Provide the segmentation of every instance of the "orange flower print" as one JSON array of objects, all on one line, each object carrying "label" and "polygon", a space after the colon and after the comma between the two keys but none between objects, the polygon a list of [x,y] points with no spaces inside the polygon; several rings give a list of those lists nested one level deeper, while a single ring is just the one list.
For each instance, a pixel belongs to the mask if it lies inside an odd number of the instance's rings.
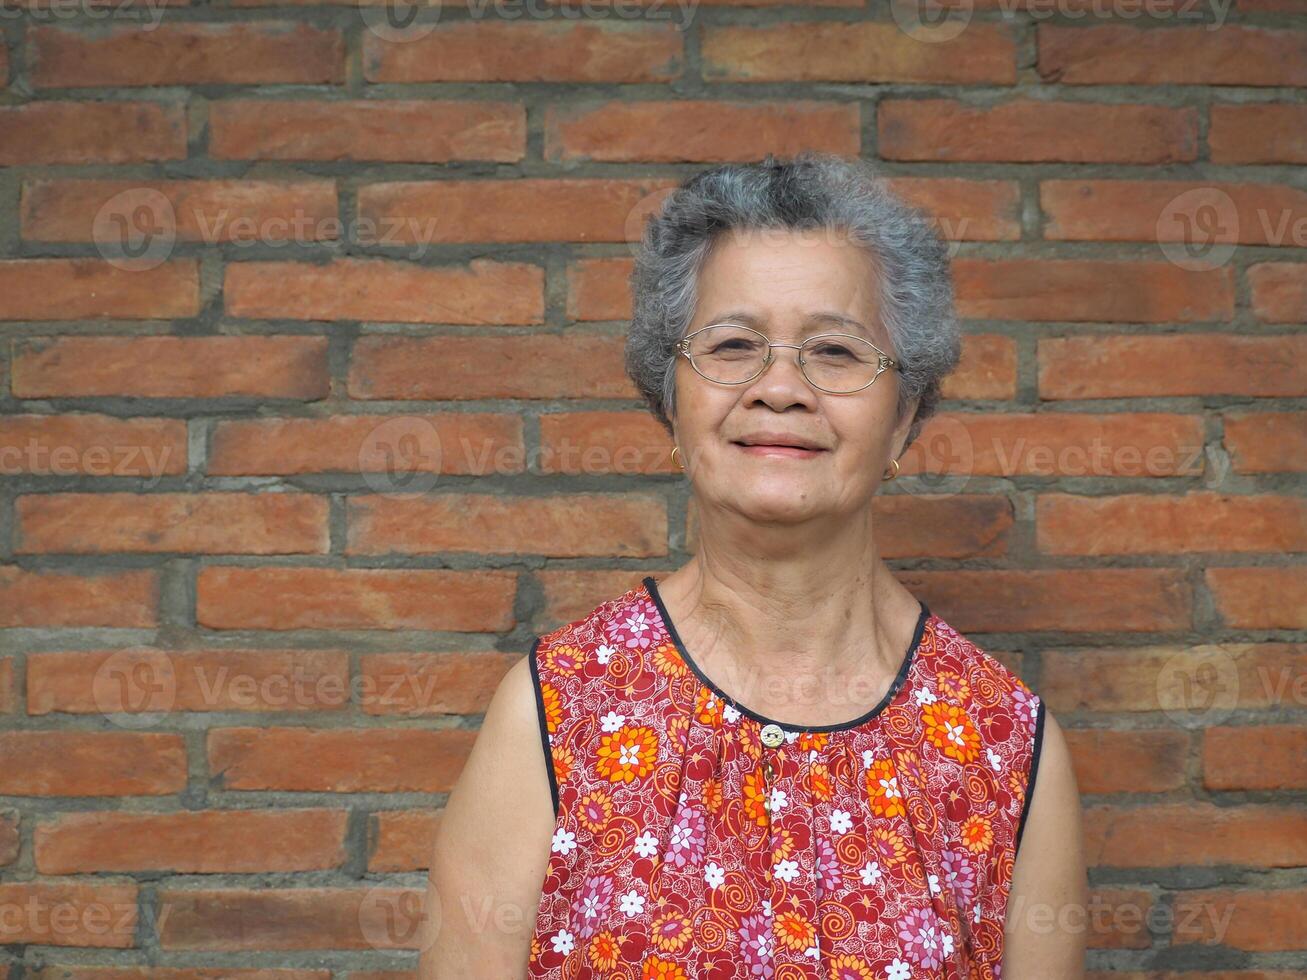
[{"label": "orange flower print", "polygon": [[762,768],[760,766],[745,774],[743,786],[745,811],[747,817],[751,819],[760,826],[766,825],[768,821],[768,814],[764,806],[768,795],[765,790]]},{"label": "orange flower print", "polygon": [[[838,955],[831,961],[829,976],[830,980],[876,980],[875,975],[867,964],[862,958],[852,955]],[[906,976],[907,974],[895,974],[892,970],[890,975],[901,975]]]},{"label": "orange flower print", "polygon": [[643,962],[641,976],[641,980],[689,980],[682,967],[674,962],[664,959],[656,955],[651,955]]},{"label": "orange flower print", "polygon": [[978,854],[990,848],[993,842],[993,833],[989,820],[985,817],[977,814],[969,817],[962,825],[960,829],[960,836],[965,847],[973,853]]},{"label": "orange flower print", "polygon": [[872,830],[872,841],[875,851],[887,866],[894,866],[906,860],[907,854],[905,843],[900,835],[886,828],[879,827]]},{"label": "orange flower print", "polygon": [[701,722],[708,724],[720,724],[723,717],[724,704],[720,698],[708,688],[701,686],[697,694],[695,709],[697,719]]},{"label": "orange flower print", "polygon": [[866,786],[870,804],[877,815],[886,817],[906,815],[902,794],[898,785],[896,772],[893,763],[886,759],[875,759],[866,772]]},{"label": "orange flower print", "polygon": [[774,920],[774,932],[779,943],[788,949],[800,951],[805,951],[815,944],[815,928],[812,922],[797,912],[787,911],[776,916]]},{"label": "orange flower print", "polygon": [[824,748],[828,744],[830,736],[828,732],[801,732],[798,737],[797,742],[799,749],[805,752],[812,750],[819,750]]},{"label": "orange flower print", "polygon": [[620,954],[620,947],[616,938],[609,930],[603,930],[595,935],[591,940],[588,947],[588,953],[590,961],[593,967],[600,970],[611,970],[617,965]]},{"label": "orange flower print", "polygon": [[941,698],[950,699],[963,704],[970,696],[970,684],[962,675],[955,671],[949,670],[942,670],[936,673],[937,685]]},{"label": "orange flower print", "polygon": [[565,782],[573,770],[575,763],[575,755],[570,745],[565,744],[551,746],[551,754],[556,782],[560,785]]},{"label": "orange flower print", "polygon": [[790,858],[796,851],[793,833],[786,828],[776,827],[773,834],[773,844],[770,861],[773,866],[782,860]]},{"label": "orange flower print", "polygon": [[1024,795],[1026,790],[1027,777],[1023,774],[1015,770],[1009,770],[1008,775],[1008,789],[1010,794],[1015,798],[1024,799]]},{"label": "orange flower print", "polygon": [[547,731],[552,734],[557,732],[562,715],[562,708],[560,695],[554,686],[543,680],[540,686],[545,713]]},{"label": "orange flower print", "polygon": [[645,777],[652,771],[657,754],[658,744],[657,736],[653,729],[642,726],[624,726],[618,731],[603,737],[597,752],[596,771],[611,782],[631,782]]},{"label": "orange flower print", "polygon": [[579,822],[588,830],[594,833],[601,831],[612,815],[612,803],[608,794],[601,790],[594,790],[583,795],[578,802],[576,810]]},{"label": "orange flower print", "polygon": [[684,675],[688,669],[672,642],[665,642],[659,644],[652,654],[652,663],[658,672],[669,677],[678,677]]},{"label": "orange flower print", "polygon": [[684,948],[691,938],[691,924],[689,919],[678,912],[671,911],[655,917],[650,928],[650,939],[655,946],[665,952],[677,952]]},{"label": "orange flower print", "polygon": [[827,765],[823,763],[813,763],[808,773],[809,788],[816,798],[823,801],[831,800],[833,786]]},{"label": "orange flower print", "polygon": [[585,653],[581,648],[570,644],[559,644],[546,648],[544,658],[544,662],[550,669],[568,671],[574,673],[580,670],[585,660]]},{"label": "orange flower print", "polygon": [[962,763],[969,763],[979,757],[980,743],[979,734],[965,711],[961,708],[943,701],[937,701],[924,707],[922,714],[926,727],[926,738],[946,755]]},{"label": "orange flower print", "polygon": [[701,793],[705,807],[709,813],[715,814],[720,810],[723,800],[723,794],[721,780],[711,776],[703,783]]}]

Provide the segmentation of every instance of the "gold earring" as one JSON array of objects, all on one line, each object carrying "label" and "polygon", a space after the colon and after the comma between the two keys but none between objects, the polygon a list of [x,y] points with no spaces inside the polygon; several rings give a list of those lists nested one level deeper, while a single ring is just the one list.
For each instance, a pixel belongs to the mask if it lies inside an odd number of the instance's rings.
[{"label": "gold earring", "polygon": [[900,471],[900,465],[897,459],[890,460],[894,471],[892,475],[888,476],[882,476],[882,480],[885,481],[892,480],[898,476]]},{"label": "gold earring", "polygon": [[674,446],[671,452],[671,460],[676,463],[681,470],[684,470],[684,465],[676,458],[680,447]]}]

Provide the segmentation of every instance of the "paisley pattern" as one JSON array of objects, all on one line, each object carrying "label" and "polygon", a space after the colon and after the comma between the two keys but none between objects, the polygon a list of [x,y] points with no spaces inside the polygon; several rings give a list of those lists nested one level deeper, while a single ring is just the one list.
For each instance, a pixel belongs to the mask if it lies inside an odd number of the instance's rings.
[{"label": "paisley pattern", "polygon": [[1004,922],[1013,865],[1037,768],[1044,703],[1013,673],[922,605],[916,636],[893,685],[877,707],[845,725],[782,729],[780,745],[766,745],[770,719],[734,702],[703,673],[678,637],[651,576],[640,586],[602,604],[585,617],[537,638],[529,654],[557,819],[531,944],[527,977],[641,980],[972,980],[1001,980]]}]

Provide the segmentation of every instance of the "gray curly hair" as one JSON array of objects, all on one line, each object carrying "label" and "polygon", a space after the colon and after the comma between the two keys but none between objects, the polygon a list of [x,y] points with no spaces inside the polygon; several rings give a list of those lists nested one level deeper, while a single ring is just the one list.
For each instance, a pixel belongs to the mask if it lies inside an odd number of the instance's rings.
[{"label": "gray curly hair", "polygon": [[871,162],[804,150],[786,163],[770,154],[760,163],[734,163],[711,168],[687,179],[665,199],[659,212],[647,219],[630,278],[634,309],[625,349],[625,369],[657,419],[671,432],[675,406],[676,345],[693,318],[698,294],[698,278],[715,240],[732,229],[842,229],[871,253],[879,275],[880,315],[900,362],[898,416],[900,420],[914,397],[919,400],[904,448],[913,442],[938,405],[941,380],[955,368],[960,357],[960,330],[954,313],[952,281],[947,248],[924,215],[895,196]]}]

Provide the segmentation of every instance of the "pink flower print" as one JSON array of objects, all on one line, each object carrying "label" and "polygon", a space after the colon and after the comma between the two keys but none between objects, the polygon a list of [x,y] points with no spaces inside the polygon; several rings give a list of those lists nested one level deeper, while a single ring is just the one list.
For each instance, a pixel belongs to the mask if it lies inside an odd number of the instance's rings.
[{"label": "pink flower print", "polygon": [[573,919],[577,935],[581,938],[587,938],[597,932],[605,914],[611,905],[614,893],[613,880],[607,876],[588,876],[580,889],[572,907]]},{"label": "pink flower print", "polygon": [[678,868],[688,865],[694,866],[700,863],[703,856],[706,837],[706,825],[703,813],[695,807],[684,807],[679,812],[671,830],[668,848],[663,860],[671,862]]},{"label": "pink flower print", "polygon": [[837,854],[831,841],[827,838],[822,837],[817,840],[815,877],[818,897],[825,892],[835,892],[841,884],[841,870]]},{"label": "pink flower print", "polygon": [[946,849],[942,855],[944,879],[956,897],[960,906],[969,906],[976,896],[976,870],[970,855],[960,849]]},{"label": "pink flower print", "polygon": [[1036,711],[1038,704],[1038,696],[1027,692],[1024,688],[1017,686],[1012,693],[1013,707],[1017,717],[1021,719],[1029,732],[1033,734],[1036,724]]},{"label": "pink flower print", "polygon": [[934,911],[928,908],[908,912],[897,924],[897,932],[905,952],[910,959],[927,969],[933,969],[941,965],[942,959],[940,928],[939,920]]},{"label": "pink flower print", "polygon": [[774,972],[771,937],[771,923],[770,918],[761,914],[753,914],[743,918],[738,931],[741,942],[740,949],[749,976],[770,979]]},{"label": "pink flower print", "polygon": [[638,602],[632,604],[625,614],[615,619],[611,628],[612,645],[633,650],[643,650],[653,645],[656,639],[655,610],[649,602]]}]

